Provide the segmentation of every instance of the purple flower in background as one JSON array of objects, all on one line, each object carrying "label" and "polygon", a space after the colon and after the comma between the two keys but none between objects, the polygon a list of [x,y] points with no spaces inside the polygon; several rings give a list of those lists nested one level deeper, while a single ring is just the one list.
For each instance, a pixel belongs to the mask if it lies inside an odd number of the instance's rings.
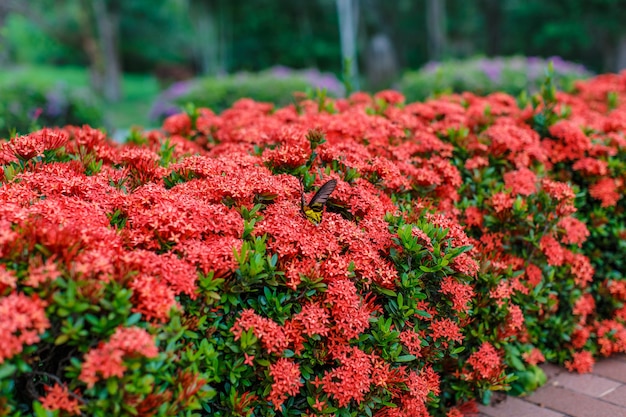
[{"label": "purple flower in background", "polygon": [[169,116],[180,112],[181,108],[173,104],[158,100],[153,105],[150,111],[149,115],[150,119],[154,120],[158,120],[160,118]]},{"label": "purple flower in background", "polygon": [[338,96],[342,96],[344,92],[344,88],[342,84],[335,76],[330,74],[322,75],[315,83],[316,86],[320,88],[324,88]]},{"label": "purple flower in background", "polygon": [[[527,58],[523,57],[516,56],[508,59],[508,67],[512,70],[521,71],[525,71],[527,67],[528,62]],[[504,64],[504,59],[500,57],[500,61]]]},{"label": "purple flower in background", "polygon": [[334,74],[321,72],[316,68],[312,68],[300,70],[295,70],[281,65],[277,65],[267,70],[268,73],[277,78],[285,78],[291,76],[304,78],[309,83],[311,87],[325,89],[331,94],[337,96],[343,96],[344,92],[344,88],[343,85]]},{"label": "purple flower in background", "polygon": [[538,57],[514,56],[510,57],[500,57],[459,59],[441,62],[428,62],[419,71],[407,73],[400,83],[400,87],[410,99],[423,99],[432,95],[447,91],[469,91],[485,94],[496,91],[504,91],[510,94],[517,94],[522,91],[533,93],[545,78],[549,62],[553,61],[554,77],[557,83],[564,88],[572,88],[574,80],[587,78],[593,75],[581,65],[566,61],[557,56],[546,59]]},{"label": "purple flower in background", "polygon": [[154,103],[149,113],[149,118],[152,120],[157,120],[160,118],[169,116],[177,113],[181,111],[180,107],[174,104],[175,100],[191,91],[197,82],[193,80],[186,80],[184,81],[179,81],[172,84],[169,88],[162,92]]},{"label": "purple flower in background", "polygon": [[61,116],[66,106],[66,101],[63,92],[57,89],[49,91],[46,96],[45,114],[50,117],[55,118]]},{"label": "purple flower in background", "polygon": [[[305,81],[310,87],[315,88],[326,89],[331,95],[339,97],[344,95],[344,87],[337,77],[331,73],[322,73],[316,68],[300,70],[295,70],[285,66],[280,65],[267,69],[257,75],[269,77],[278,81],[290,77],[298,78]],[[149,116],[153,121],[181,111],[180,106],[176,105],[177,101],[195,89],[200,84],[202,79],[193,79],[174,83],[169,88],[162,92],[154,103],[150,111]],[[228,79],[243,82],[256,79],[257,74],[242,71],[231,75]]]},{"label": "purple flower in background", "polygon": [[583,74],[586,76],[590,76],[593,74],[586,69],[583,65],[563,60],[560,56],[552,56],[546,59],[546,66],[548,61],[552,61],[555,71],[561,73],[574,73]]},{"label": "purple flower in background", "polygon": [[290,76],[293,72],[290,68],[280,65],[278,65],[273,67],[269,70],[272,75],[278,78],[285,78]]},{"label": "purple flower in background", "polygon": [[423,71],[429,73],[433,73],[437,71],[441,66],[441,63],[436,61],[430,61],[423,66],[422,65],[421,71]]},{"label": "purple flower in background", "polygon": [[530,81],[534,81],[542,76],[544,72],[548,65],[548,62],[540,58],[536,57],[528,57],[526,61],[527,63],[526,73],[527,77]]},{"label": "purple flower in background", "polygon": [[170,86],[165,92],[165,97],[170,98],[176,98],[186,94],[190,91],[193,86],[194,82],[190,80],[184,81],[179,81],[172,84]]},{"label": "purple flower in background", "polygon": [[499,82],[503,66],[501,60],[485,60],[481,62],[481,68],[482,70],[492,82]]}]

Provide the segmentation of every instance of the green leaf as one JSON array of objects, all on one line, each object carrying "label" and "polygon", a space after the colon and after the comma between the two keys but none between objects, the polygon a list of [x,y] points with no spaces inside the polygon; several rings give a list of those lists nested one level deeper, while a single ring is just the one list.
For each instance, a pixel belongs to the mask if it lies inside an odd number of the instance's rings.
[{"label": "green leaf", "polygon": [[396,297],[396,293],[394,291],[384,288],[380,287],[376,287],[376,290],[381,293],[390,297]]},{"label": "green leaf", "polygon": [[36,401],[34,402],[33,403],[33,407],[34,415],[37,417],[51,417],[55,415],[54,413],[43,408],[43,407],[40,402]]},{"label": "green leaf", "polygon": [[55,339],[54,344],[58,346],[59,345],[66,343],[69,339],[69,335],[67,334],[61,334]]},{"label": "green leaf", "polygon": [[521,371],[525,371],[526,367],[522,361],[517,356],[511,355],[508,359],[509,364],[515,369]]},{"label": "green leaf", "polygon": [[398,357],[395,361],[396,362],[408,362],[412,361],[416,359],[416,357],[415,355],[407,354],[408,355],[403,355]]},{"label": "green leaf", "polygon": [[118,389],[118,381],[114,378],[108,378],[106,384],[107,390],[111,395],[115,395],[117,393]]},{"label": "green leaf", "polygon": [[138,323],[141,319],[141,313],[133,313],[135,314],[131,314],[126,321],[126,325],[129,326],[131,326]]},{"label": "green leaf", "polygon": [[416,310],[415,313],[416,314],[420,316],[428,318],[432,317],[433,316],[429,313],[423,310]]},{"label": "green leaf", "polygon": [[9,376],[13,376],[17,368],[14,364],[6,363],[0,366],[0,380],[1,380]]}]

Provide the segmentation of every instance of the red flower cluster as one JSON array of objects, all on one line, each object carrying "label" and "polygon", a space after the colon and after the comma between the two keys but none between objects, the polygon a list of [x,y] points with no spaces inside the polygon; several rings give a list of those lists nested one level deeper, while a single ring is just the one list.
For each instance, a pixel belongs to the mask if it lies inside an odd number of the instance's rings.
[{"label": "red flower cluster", "polygon": [[2,343],[0,343],[0,365],[8,359],[17,354],[22,352],[24,345],[30,345],[39,342],[41,334],[50,327],[50,322],[46,316],[44,308],[47,304],[36,296],[30,297],[20,293],[15,292],[5,297],[0,298],[0,334],[2,334]]},{"label": "red flower cluster", "polygon": [[79,379],[91,387],[101,379],[105,379],[115,376],[121,379],[127,367],[124,363],[125,359],[140,356],[152,358],[157,356],[158,351],[153,338],[143,329],[135,327],[128,328],[118,328],[107,343],[102,343],[97,347],[92,349],[86,354],[83,362]]},{"label": "red flower cluster", "polygon": [[481,345],[479,350],[471,355],[467,362],[470,367],[465,374],[469,379],[488,380],[495,383],[503,377],[504,365],[501,357],[492,345],[486,342]]},{"label": "red flower cluster", "polygon": [[56,410],[61,410],[66,412],[71,415],[80,415],[80,407],[78,399],[71,397],[67,388],[67,387],[57,384],[53,386],[45,386],[46,395],[40,398],[39,399],[45,409],[53,411]]},{"label": "red flower cluster", "polygon": [[285,358],[281,358],[275,363],[270,366],[270,375],[272,376],[273,380],[272,388],[268,398],[273,404],[275,409],[279,410],[288,395],[292,396],[296,395],[303,384],[300,380],[301,376],[300,371],[297,364]]}]

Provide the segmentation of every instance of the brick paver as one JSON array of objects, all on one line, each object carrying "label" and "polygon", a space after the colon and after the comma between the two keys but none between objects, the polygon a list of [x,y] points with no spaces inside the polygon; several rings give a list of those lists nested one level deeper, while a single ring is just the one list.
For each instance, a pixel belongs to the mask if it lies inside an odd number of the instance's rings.
[{"label": "brick paver", "polygon": [[626,384],[626,361],[622,361],[615,359],[611,358],[602,361],[598,363],[594,367],[593,374],[598,375]]},{"label": "brick paver", "polygon": [[620,361],[625,362],[626,362],[626,354],[618,354],[620,355],[615,355],[610,358],[613,359]]},{"label": "brick paver", "polygon": [[503,401],[490,407],[480,406],[480,417],[626,417],[626,355],[617,355],[608,359],[604,359],[595,364],[593,373],[584,375],[572,374],[562,368],[549,364],[542,366],[549,381],[541,388],[531,395],[519,398],[513,397],[508,397]]},{"label": "brick paver", "polygon": [[515,397],[508,397],[506,400],[492,407],[482,407],[480,412],[489,417],[563,417],[563,413],[556,412],[539,406]]},{"label": "brick paver", "polygon": [[601,397],[613,391],[621,385],[621,383],[616,381],[592,374],[586,374],[582,375],[570,373],[561,373],[554,378],[546,385],[551,385],[557,387],[561,387],[593,397]]},{"label": "brick paver", "polygon": [[526,400],[563,413],[572,417],[626,417],[626,408],[564,388],[555,386],[546,386],[529,396]]},{"label": "brick paver", "polygon": [[612,392],[603,397],[603,400],[607,401],[620,406],[626,407],[626,385],[623,385]]}]

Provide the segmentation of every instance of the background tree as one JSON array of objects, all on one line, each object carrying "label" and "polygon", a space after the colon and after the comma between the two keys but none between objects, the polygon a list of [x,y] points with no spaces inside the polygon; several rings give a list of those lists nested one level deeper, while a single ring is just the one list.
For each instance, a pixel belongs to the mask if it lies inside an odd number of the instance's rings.
[{"label": "background tree", "polygon": [[445,4],[445,0],[426,0],[426,23],[429,58],[432,61],[436,61],[441,60],[444,56],[446,44],[446,27]]},{"label": "background tree", "polygon": [[225,17],[226,6],[223,1],[213,0],[189,0],[188,8],[190,19],[196,34],[193,38],[193,45],[200,72],[206,75],[215,75],[226,72],[226,30]]},{"label": "background tree", "polygon": [[[496,55],[518,54],[544,56],[559,55],[568,60],[580,62],[596,71],[617,71],[626,65],[626,0],[481,0],[474,2],[459,0],[359,0],[360,8],[355,9],[356,0],[165,0],[157,2],[144,0],[0,0],[0,21],[5,22],[1,35],[7,48],[3,51],[4,61],[83,65],[89,66],[94,85],[104,96],[113,99],[119,96],[119,70],[147,73],[162,63],[173,63],[207,74],[231,73],[243,70],[257,71],[278,64],[296,68],[313,67],[337,73],[342,72],[341,32],[344,32],[344,48],[352,48],[353,63],[366,61],[365,52],[374,38],[385,39],[392,47],[399,69],[415,69],[432,59],[465,57],[477,54]],[[359,25],[346,31],[348,15]]]},{"label": "background tree", "polygon": [[337,9],[341,47],[341,55],[344,68],[344,73],[349,79],[349,83],[356,89],[358,89],[358,72],[357,49],[357,35],[359,20],[359,4],[358,0],[337,0]]},{"label": "background tree", "polygon": [[113,102],[121,97],[121,67],[118,50],[119,30],[119,22],[122,11],[118,2],[113,0],[64,0],[60,1],[50,0],[37,0],[26,3],[18,0],[5,0],[1,6],[5,11],[19,13],[35,23],[51,37],[66,45],[80,50],[86,57],[90,68],[93,87],[107,99]]},{"label": "background tree", "polygon": [[597,71],[618,71],[626,67],[624,60],[626,60],[626,27],[623,23],[626,18],[626,0],[507,0],[502,25],[503,50],[504,54],[513,52],[544,56],[559,55],[568,60],[580,61]]}]

